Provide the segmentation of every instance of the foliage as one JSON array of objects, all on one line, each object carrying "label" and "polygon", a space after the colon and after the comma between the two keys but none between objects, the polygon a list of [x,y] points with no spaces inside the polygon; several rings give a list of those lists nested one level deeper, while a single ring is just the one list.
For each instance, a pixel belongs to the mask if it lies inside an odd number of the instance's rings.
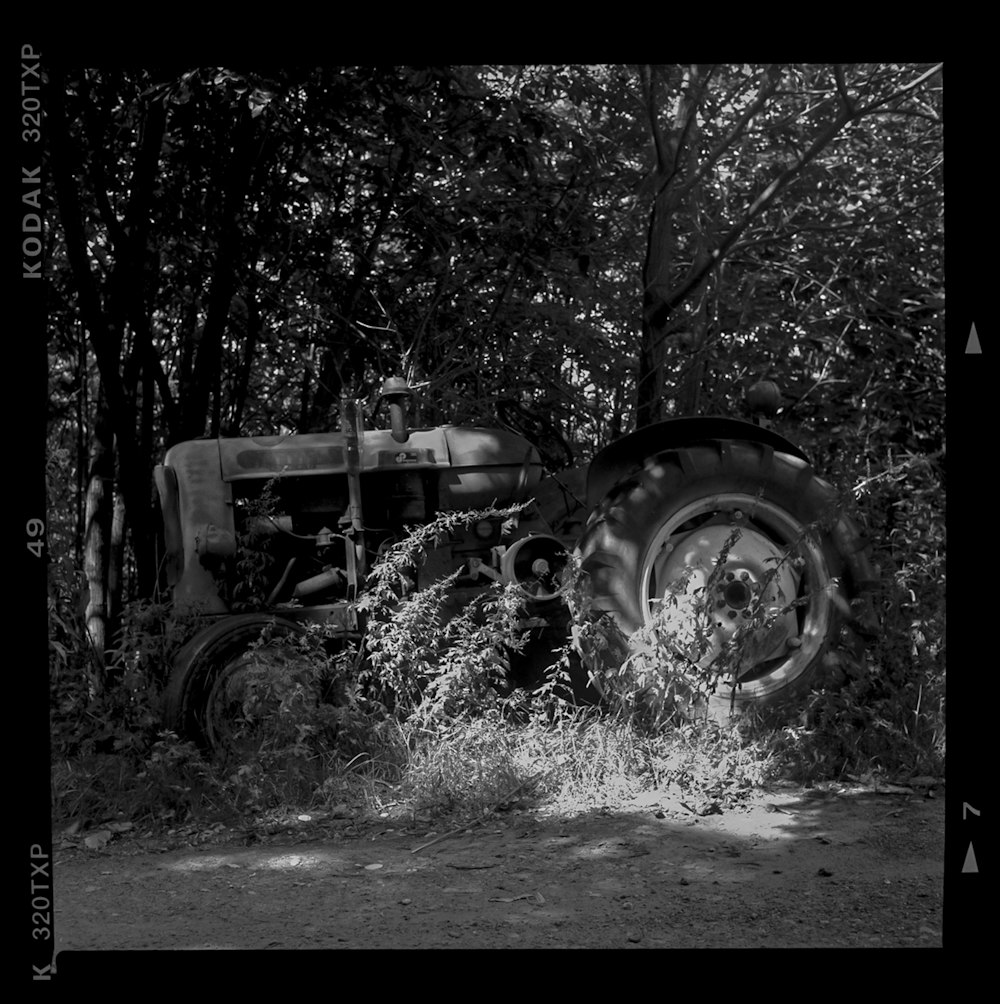
[{"label": "foliage", "polygon": [[234,612],[258,610],[264,607],[268,598],[265,591],[272,580],[271,572],[276,561],[271,546],[274,536],[273,528],[269,526],[278,510],[277,505],[275,479],[266,483],[259,496],[245,501],[241,523],[243,529],[237,536],[237,559],[235,565],[235,582],[231,606]]},{"label": "foliage", "polygon": [[50,655],[50,728],[53,771],[54,812],[57,818],[107,819],[118,812],[138,819],[171,819],[188,814],[215,790],[215,779],[194,745],[162,731],[159,697],[172,656],[198,625],[195,616],[176,617],[165,604],[137,603],[126,608],[122,633],[108,655],[110,685],[97,689],[93,684],[91,657],[83,626],[78,619],[70,624],[60,623],[68,644]]},{"label": "foliage", "polygon": [[815,698],[805,714],[808,742],[797,736],[795,745],[807,751],[804,772],[842,771],[857,775],[873,772],[935,775],[943,771],[945,748],[946,670],[945,515],[941,482],[943,468],[939,459],[911,457],[859,482],[856,490],[878,545],[874,553],[883,573],[875,600],[881,627],[870,653],[868,674],[841,691]]},{"label": "foliage", "polygon": [[522,644],[518,627],[520,603],[516,586],[496,584],[457,610],[451,600],[457,572],[401,600],[400,595],[413,580],[413,568],[422,561],[427,547],[456,529],[488,518],[511,522],[526,507],[522,504],[504,508],[442,513],[390,547],[373,568],[358,609],[366,616],[365,665],[359,681],[403,719],[416,711],[422,720],[484,710],[495,702],[496,687],[504,675],[505,652]]},{"label": "foliage", "polygon": [[115,646],[109,650],[109,675],[115,685],[99,689],[94,686],[90,651],[83,625],[78,619],[69,623],[60,620],[56,626],[62,640],[50,647],[51,736],[54,755],[59,758],[96,755],[148,746],[160,727],[159,697],[172,656],[198,626],[196,615],[176,616],[166,603],[133,603],[126,609],[123,629]]},{"label": "foliage", "polygon": [[410,723],[403,729],[410,739],[411,750],[398,793],[411,807],[414,814],[476,816],[510,802],[516,794],[527,788],[535,777],[517,757],[518,736],[494,708],[477,715],[435,722],[430,729],[426,723]]}]

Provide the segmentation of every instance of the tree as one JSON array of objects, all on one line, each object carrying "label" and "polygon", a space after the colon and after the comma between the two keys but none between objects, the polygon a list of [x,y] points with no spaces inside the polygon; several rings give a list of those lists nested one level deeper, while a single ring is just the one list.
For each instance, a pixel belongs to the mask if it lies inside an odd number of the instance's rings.
[{"label": "tree", "polygon": [[[706,306],[724,263],[765,242],[772,257],[831,207],[849,193],[842,184],[828,183],[843,155],[838,146],[844,130],[874,116],[927,115],[931,123],[939,122],[937,111],[921,111],[916,102],[939,76],[940,67],[815,66],[799,67],[697,65],[688,67],[645,66],[639,71],[655,161],[647,181],[650,205],[647,252],[643,268],[643,322],[637,390],[637,419],[642,425],[664,416],[666,373],[679,373],[675,411],[687,414],[697,409],[709,354]],[[671,93],[675,100],[666,123],[661,106]],[[863,234],[867,221],[859,220],[853,230]]]},{"label": "tree", "polygon": [[[202,171],[220,202],[214,226],[219,247],[213,261],[206,317],[181,356],[192,364],[172,388],[154,335],[160,287],[165,184],[160,172],[165,149],[169,155],[168,109],[186,103],[196,89],[210,105],[209,83],[194,73],[176,79],[144,73],[65,72],[57,66],[47,75],[46,90],[49,109],[52,175],[71,290],[99,369],[101,408],[95,430],[87,519],[87,572],[91,596],[87,624],[99,655],[104,643],[105,594],[109,581],[121,581],[121,573],[105,552],[113,497],[109,489],[114,471],[130,529],[138,592],[149,595],[157,574],[151,476],[154,454],[162,443],[203,433],[233,289],[238,230],[236,221],[246,197],[253,129],[252,98],[218,102],[209,110],[223,120],[221,169]],[[163,411],[157,415],[155,396]]]}]

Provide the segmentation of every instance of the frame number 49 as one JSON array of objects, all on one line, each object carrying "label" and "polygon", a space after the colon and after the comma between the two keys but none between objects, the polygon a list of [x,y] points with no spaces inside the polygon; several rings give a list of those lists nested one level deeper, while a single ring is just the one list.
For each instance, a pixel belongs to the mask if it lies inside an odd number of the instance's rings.
[{"label": "frame number 49", "polygon": [[28,550],[36,557],[41,558],[43,554],[44,542],[43,538],[45,531],[45,524],[43,520],[34,518],[28,520],[26,527],[26,532],[29,539],[27,543]]}]

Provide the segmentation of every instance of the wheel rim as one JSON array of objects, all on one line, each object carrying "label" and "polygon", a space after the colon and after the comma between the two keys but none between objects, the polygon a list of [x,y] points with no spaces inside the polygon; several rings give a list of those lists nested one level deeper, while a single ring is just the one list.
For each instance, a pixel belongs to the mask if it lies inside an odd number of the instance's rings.
[{"label": "wheel rim", "polygon": [[640,606],[645,625],[654,629],[673,649],[703,672],[713,667],[719,672],[718,685],[747,698],[759,698],[785,687],[802,675],[819,655],[831,626],[831,580],[824,552],[806,532],[804,525],[780,506],[744,493],[724,493],[694,502],[673,513],[656,532],[643,558],[639,585]]}]

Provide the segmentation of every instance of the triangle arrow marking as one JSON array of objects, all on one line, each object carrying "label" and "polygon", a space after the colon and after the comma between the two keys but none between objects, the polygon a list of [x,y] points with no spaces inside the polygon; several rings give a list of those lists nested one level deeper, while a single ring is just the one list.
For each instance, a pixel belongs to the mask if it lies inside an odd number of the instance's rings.
[{"label": "triangle arrow marking", "polygon": [[982,354],[982,351],[975,324],[973,321],[965,353],[968,354]]},{"label": "triangle arrow marking", "polygon": [[972,843],[970,842],[966,857],[962,869],[962,873],[978,873],[978,866]]}]

